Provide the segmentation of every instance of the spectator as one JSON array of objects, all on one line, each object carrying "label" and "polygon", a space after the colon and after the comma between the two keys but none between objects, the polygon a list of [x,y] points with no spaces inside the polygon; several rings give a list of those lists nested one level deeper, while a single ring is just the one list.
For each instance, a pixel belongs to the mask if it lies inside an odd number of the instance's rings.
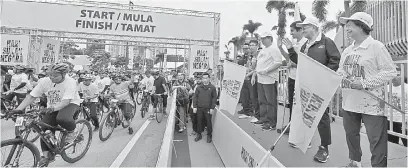
[{"label": "spectator", "polygon": [[[408,93],[408,84],[404,83],[401,84],[401,76],[397,76],[397,77],[393,79],[392,94],[392,104],[396,107],[400,109],[402,109],[402,98],[403,94],[401,94],[402,89],[401,86],[404,85],[405,91],[405,97]],[[393,113],[389,113],[389,114],[393,114],[392,119],[393,130],[391,130],[398,133],[402,133],[403,128],[402,127],[402,115],[399,111],[393,110]],[[397,144],[399,144],[399,137],[391,134],[388,134],[388,141]],[[402,142],[403,143],[406,148],[407,146],[407,139],[405,138],[401,138]],[[408,101],[405,101],[405,113],[408,113]],[[388,130],[390,130],[390,124],[391,120],[390,122],[391,117],[389,115],[388,120]],[[407,122],[408,118],[405,118],[405,122]],[[407,134],[407,130],[405,129],[406,134]]]},{"label": "spectator", "polygon": [[[302,27],[304,37],[308,39],[306,43],[301,47],[300,52],[305,54],[329,68],[335,71],[338,69],[339,65],[340,53],[337,48],[334,42],[319,31],[319,27],[320,27],[318,19],[313,17],[311,18],[307,18],[301,23],[297,23],[297,27],[298,26]],[[327,108],[323,115],[318,125],[318,129],[321,141],[321,146],[320,144],[319,149],[314,157],[314,160],[323,163],[325,163],[329,157],[329,152],[328,147],[331,143],[331,132],[330,123],[329,108]],[[298,53],[297,53],[290,40],[286,39],[282,41],[288,50],[290,59],[290,60],[297,64]],[[290,143],[292,147],[298,147],[291,143]]]},{"label": "spectator", "polygon": [[260,120],[254,123],[258,125],[262,125],[262,130],[275,130],[277,122],[277,108],[278,110],[277,97],[278,96],[277,91],[278,68],[282,65],[282,56],[279,50],[273,43],[273,34],[270,32],[266,32],[261,35],[261,40],[265,48],[260,51],[256,59],[256,72],[252,77],[251,84],[255,84],[256,78],[257,76],[258,86],[258,98],[260,106]]},{"label": "spectator", "polygon": [[204,73],[202,77],[202,84],[197,87],[195,91],[194,98],[194,106],[193,112],[197,114],[197,136],[195,139],[196,142],[202,139],[202,135],[201,135],[204,130],[204,125],[203,121],[205,117],[206,120],[207,126],[207,143],[211,143],[212,141],[212,115],[214,112],[216,103],[217,95],[216,89],[210,82],[210,76],[208,73]]},{"label": "spectator", "polygon": [[363,120],[370,145],[371,157],[371,163],[372,167],[387,167],[387,154],[388,150],[387,137],[387,123],[386,113],[384,109],[384,104],[376,99],[360,90],[368,90],[374,94],[385,98],[383,87],[385,85],[397,75],[397,72],[390,55],[384,45],[379,41],[375,40],[369,35],[372,30],[373,20],[369,14],[362,12],[358,12],[347,18],[342,17],[338,20],[343,24],[346,24],[346,30],[349,35],[355,42],[345,49],[342,55],[338,72],[343,76],[342,87],[342,92],[343,100],[342,104],[343,110],[343,124],[346,134],[346,139],[349,152],[349,157],[351,161],[347,167],[361,167],[361,158],[362,154],[360,144],[360,131],[361,123]]},{"label": "spectator", "polygon": [[189,102],[189,92],[191,89],[191,88],[187,81],[184,80],[185,76],[184,74],[178,74],[178,80],[173,83],[173,90],[177,90],[176,107],[177,105],[177,116],[179,119],[179,131],[180,133],[184,131],[186,128],[186,124],[185,126],[186,120],[186,112],[187,106]]},{"label": "spectator", "polygon": [[[290,60],[289,55],[282,47],[282,39],[278,39],[278,46],[281,53],[285,58],[285,59],[289,61],[288,65],[287,65],[289,69],[288,74],[288,80],[287,84],[288,90],[288,94],[289,112],[290,112],[289,119],[289,123],[291,120],[293,105],[293,100],[295,88],[296,70],[296,64],[291,61]],[[302,27],[299,27],[295,24],[301,23],[301,21],[295,21],[297,22],[293,22],[290,26],[290,35],[292,36],[293,40],[292,45],[293,43],[293,47],[297,53],[299,53],[302,46],[306,43],[307,39],[303,36],[303,32]],[[282,129],[282,130],[278,129],[278,133],[279,133],[283,130],[285,130],[286,126]],[[290,130],[289,127],[285,133],[288,134]]]},{"label": "spectator", "polygon": [[[249,44],[250,50],[250,56],[248,61],[247,62],[246,67],[248,68],[246,78],[252,79],[251,78],[255,71],[254,72],[257,63],[256,61],[257,55],[258,57],[259,51],[258,49],[259,45],[258,40],[251,40]],[[258,98],[258,94],[257,87],[258,89],[258,84],[255,79],[255,84],[248,86],[249,87],[250,97],[250,102],[252,109],[254,112],[252,120],[249,122],[254,123],[258,121],[259,121],[260,117],[259,105]]]}]

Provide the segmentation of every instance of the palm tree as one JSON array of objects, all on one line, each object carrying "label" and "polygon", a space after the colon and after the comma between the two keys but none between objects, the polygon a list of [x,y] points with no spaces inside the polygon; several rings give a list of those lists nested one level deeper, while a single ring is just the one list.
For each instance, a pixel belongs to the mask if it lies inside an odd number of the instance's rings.
[{"label": "palm tree", "polygon": [[289,9],[293,9],[295,8],[295,4],[296,3],[283,0],[269,0],[266,5],[266,8],[269,13],[270,13],[274,10],[276,10],[278,13],[278,18],[279,16],[278,23],[278,29],[277,33],[282,39],[285,35],[286,31],[285,32],[286,22],[286,10]]},{"label": "palm tree", "polygon": [[[346,13],[343,11],[338,12],[337,15],[337,21],[327,21],[327,13],[328,13],[326,8],[327,6],[330,2],[329,0],[314,0],[312,7],[312,13],[315,17],[319,19],[319,21],[323,24],[322,27],[322,32],[325,33],[329,32],[330,30],[337,29],[341,26],[338,21],[339,18],[342,17],[346,16]],[[351,15],[357,12],[361,12],[365,11],[367,3],[367,1],[365,0],[354,0],[350,11],[350,15]],[[348,5],[349,1],[350,0],[345,0],[345,8],[347,8],[346,6]]]},{"label": "palm tree", "polygon": [[259,22],[254,22],[251,20],[249,20],[248,23],[243,25],[243,30],[247,30],[251,36],[252,39],[254,36],[254,32],[263,24]]}]

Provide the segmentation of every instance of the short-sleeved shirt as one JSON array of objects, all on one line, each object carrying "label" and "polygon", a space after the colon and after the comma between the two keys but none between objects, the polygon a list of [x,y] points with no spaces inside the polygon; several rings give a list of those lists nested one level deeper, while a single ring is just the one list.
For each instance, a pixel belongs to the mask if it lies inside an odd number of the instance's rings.
[{"label": "short-sleeved shirt", "polygon": [[133,105],[133,102],[130,96],[129,91],[129,85],[132,83],[129,81],[125,81],[118,84],[115,83],[111,85],[110,90],[115,96],[117,100],[118,99],[120,101],[124,100]]},{"label": "short-sleeved shirt", "polygon": [[140,82],[142,86],[146,87],[146,90],[152,91],[153,89],[154,79],[151,75],[150,77],[147,77],[143,78],[141,82]]},{"label": "short-sleeved shirt", "polygon": [[59,104],[63,100],[71,100],[70,104],[71,103],[78,105],[80,104],[80,100],[76,83],[76,80],[66,75],[65,80],[61,83],[55,84],[57,83],[53,83],[49,77],[47,77],[39,79],[38,84],[30,93],[33,97],[40,97],[44,94],[46,95],[47,99],[47,107],[55,107],[55,105]]},{"label": "short-sleeved shirt", "polygon": [[[257,62],[256,66],[256,70],[257,72],[266,70],[267,69],[271,66],[276,63],[281,63],[282,61],[282,55],[276,44],[272,44],[272,45],[268,47],[261,50],[258,55],[257,58],[256,62]],[[273,72],[269,72],[267,75],[257,73],[258,79],[258,83],[263,84],[274,84],[278,79],[278,70],[277,70]]]},{"label": "short-sleeved shirt", "polygon": [[25,93],[23,94],[27,93],[28,86],[26,86],[31,84],[29,84],[28,76],[24,73],[19,73],[21,74],[16,74],[12,76],[10,84],[10,89],[14,89],[18,87],[21,83],[27,83],[25,84],[27,85],[23,87],[19,89],[14,91],[14,92],[19,93]]},{"label": "short-sleeved shirt", "polygon": [[[88,86],[84,85],[86,84],[80,83],[79,86],[79,92],[81,92],[84,96],[85,98],[89,97],[93,97],[98,94],[98,88],[96,84],[92,83]],[[97,97],[92,99],[91,98],[90,102],[98,102],[98,98]]]},{"label": "short-sleeved shirt", "polygon": [[110,78],[106,77],[105,78],[98,80],[95,81],[96,86],[97,85],[99,93],[100,91],[101,93],[104,89],[106,85],[110,85],[111,83],[111,82]]},{"label": "short-sleeved shirt", "polygon": [[155,93],[156,94],[163,94],[165,92],[165,88],[163,87],[163,83],[164,85],[166,84],[166,80],[162,77],[158,77],[158,78],[154,80],[154,87],[156,88]]}]

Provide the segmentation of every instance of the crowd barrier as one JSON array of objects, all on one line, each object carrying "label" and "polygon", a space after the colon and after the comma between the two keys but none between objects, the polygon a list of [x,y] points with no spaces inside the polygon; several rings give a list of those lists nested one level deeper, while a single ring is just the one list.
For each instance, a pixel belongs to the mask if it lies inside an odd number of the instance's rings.
[{"label": "crowd barrier", "polygon": [[172,155],[174,145],[173,142],[174,134],[175,120],[176,106],[176,99],[177,93],[173,91],[173,95],[171,101],[171,106],[168,119],[167,120],[166,128],[159,153],[159,155],[156,163],[156,167],[171,167]]}]

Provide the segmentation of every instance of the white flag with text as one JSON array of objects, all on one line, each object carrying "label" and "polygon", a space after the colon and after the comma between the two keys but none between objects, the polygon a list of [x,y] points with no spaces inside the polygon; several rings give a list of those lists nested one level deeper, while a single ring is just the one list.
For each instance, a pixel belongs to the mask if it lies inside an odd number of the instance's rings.
[{"label": "white flag with text", "polygon": [[231,115],[235,114],[236,107],[238,103],[240,96],[241,88],[242,88],[246,73],[246,67],[238,65],[234,63],[225,60],[224,65],[224,77],[222,83],[220,97],[220,109],[228,111]]},{"label": "white flag with text", "polygon": [[337,73],[311,58],[303,53],[299,53],[298,58],[298,62],[296,78],[295,93],[295,103],[292,115],[289,137],[289,142],[296,145],[305,153],[309,144],[313,137],[322,116],[329,104],[338,87],[339,87],[342,79]]}]

